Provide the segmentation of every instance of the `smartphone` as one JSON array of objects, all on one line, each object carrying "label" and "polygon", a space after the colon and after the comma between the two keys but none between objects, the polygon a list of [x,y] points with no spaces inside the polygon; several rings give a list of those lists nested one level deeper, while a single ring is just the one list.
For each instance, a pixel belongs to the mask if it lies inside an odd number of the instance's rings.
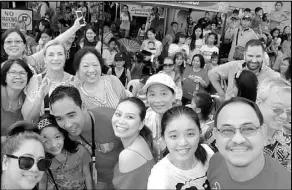
[{"label": "smartphone", "polygon": [[[83,17],[83,15],[82,11],[75,11],[76,13],[77,18]],[[82,27],[86,25],[84,19],[82,19],[78,22],[80,22],[80,24]]]}]

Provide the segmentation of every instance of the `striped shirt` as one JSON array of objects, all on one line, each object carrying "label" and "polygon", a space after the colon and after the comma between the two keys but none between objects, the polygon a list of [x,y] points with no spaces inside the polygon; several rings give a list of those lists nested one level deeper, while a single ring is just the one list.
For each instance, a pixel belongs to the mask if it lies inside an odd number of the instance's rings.
[{"label": "striped shirt", "polygon": [[101,76],[101,82],[104,82],[104,96],[102,99],[99,97],[91,95],[85,92],[85,91],[82,84],[79,89],[79,90],[84,104],[87,109],[91,109],[97,107],[105,107],[116,108],[120,100],[126,97],[126,92],[124,87],[118,78],[114,76],[108,75],[104,75],[106,76]]}]

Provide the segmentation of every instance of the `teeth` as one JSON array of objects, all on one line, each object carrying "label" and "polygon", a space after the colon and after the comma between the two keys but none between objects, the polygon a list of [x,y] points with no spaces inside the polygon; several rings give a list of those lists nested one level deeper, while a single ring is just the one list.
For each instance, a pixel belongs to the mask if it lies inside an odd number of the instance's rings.
[{"label": "teeth", "polygon": [[231,149],[233,152],[244,152],[248,150],[247,148],[235,148]]},{"label": "teeth", "polygon": [[181,154],[186,154],[188,151],[188,149],[184,149],[182,150],[178,150],[178,153]]},{"label": "teeth", "polygon": [[34,176],[24,176],[28,179],[31,180],[35,180],[37,178]]},{"label": "teeth", "polygon": [[122,127],[116,126],[117,130],[121,132],[127,131],[126,130],[126,129]]}]

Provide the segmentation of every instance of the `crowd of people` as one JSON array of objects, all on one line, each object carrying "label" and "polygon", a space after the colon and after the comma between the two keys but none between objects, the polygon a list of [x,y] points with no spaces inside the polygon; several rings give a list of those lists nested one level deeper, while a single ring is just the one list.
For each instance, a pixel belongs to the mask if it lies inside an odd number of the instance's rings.
[{"label": "crowd of people", "polygon": [[[49,16],[39,21],[39,32],[33,37],[27,34],[25,22],[20,21],[15,28],[8,29],[2,35],[2,44],[7,57],[1,64],[1,160],[2,164],[1,189],[46,189],[58,190],[77,189],[270,189],[291,189],[291,26],[285,26],[282,32],[278,26],[289,17],[282,10],[283,2],[276,2],[274,10],[267,17],[260,6],[255,8],[253,17],[249,8],[244,10],[244,15],[240,19],[238,10],[234,10],[232,16],[227,19],[226,30],[222,29],[223,21],[218,13],[212,20],[208,11],[196,24],[189,19],[189,27],[186,31],[178,30],[178,22],[172,22],[169,31],[162,40],[157,36],[156,25],[158,17],[157,8],[153,8],[150,17],[134,38],[141,44],[138,52],[120,42],[120,38],[131,38],[130,28],[131,16],[127,5],[123,5],[121,19],[120,34],[116,35],[112,32],[112,23],[104,22],[100,31],[95,23],[87,23],[84,27],[79,21],[87,21],[86,16],[74,19],[71,25],[63,19],[59,19],[57,29],[53,27]],[[221,61],[225,54],[228,60],[225,64]]]}]

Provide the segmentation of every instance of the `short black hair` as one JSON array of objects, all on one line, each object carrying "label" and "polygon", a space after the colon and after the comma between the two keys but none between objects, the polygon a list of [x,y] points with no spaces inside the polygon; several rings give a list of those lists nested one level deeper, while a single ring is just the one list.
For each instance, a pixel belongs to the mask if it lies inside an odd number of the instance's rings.
[{"label": "short black hair", "polygon": [[246,43],[245,48],[245,52],[248,48],[249,47],[259,46],[263,48],[262,49],[263,53],[265,50],[263,43],[258,39],[251,39],[253,40],[250,40]]},{"label": "short black hair", "polygon": [[93,47],[86,46],[84,47],[77,51],[77,52],[74,57],[73,66],[73,67],[76,73],[79,69],[81,60],[86,54],[90,53],[94,54],[97,58],[100,64],[101,68],[103,68],[104,64],[102,57],[98,51]]},{"label": "short black hair", "polygon": [[61,100],[67,97],[71,99],[75,102],[75,104],[81,108],[82,108],[82,101],[81,96],[78,89],[76,87],[72,86],[66,86],[62,85],[60,86],[59,86],[54,90],[53,91],[49,98],[49,102],[50,106],[57,101]]},{"label": "short black hair", "polygon": [[27,84],[28,84],[33,75],[33,74],[27,63],[24,60],[20,59],[8,59],[4,64],[1,69],[1,85],[3,86],[7,86],[6,79],[7,73],[10,69],[13,64],[17,64],[21,66],[27,73]]},{"label": "short black hair", "polygon": [[233,12],[233,14],[239,14],[239,10],[238,9],[234,9]]},{"label": "short black hair", "polygon": [[245,7],[244,12],[249,12],[250,14],[251,10],[250,8],[246,8]]},{"label": "short black hair", "polygon": [[262,10],[264,9],[260,7],[256,7],[255,9],[255,13],[260,12],[258,11]]},{"label": "short black hair", "polygon": [[245,98],[239,97],[234,97],[224,102],[219,108],[216,112],[214,118],[214,124],[217,129],[218,116],[222,109],[226,106],[232,103],[238,102],[241,103],[248,105],[253,108],[259,120],[261,126],[264,122],[263,116],[259,108],[256,103],[252,101]]},{"label": "short black hair", "polygon": [[28,43],[26,41],[26,39],[24,35],[19,29],[15,28],[11,28],[7,30],[2,34],[1,40],[1,44],[3,47],[6,37],[7,39],[8,35],[14,32],[16,32],[19,36],[20,34],[21,39],[22,39],[24,44]]},{"label": "short black hair", "polygon": [[176,21],[172,21],[174,22],[171,22],[171,26],[173,26],[175,24],[179,25],[178,24]]}]

